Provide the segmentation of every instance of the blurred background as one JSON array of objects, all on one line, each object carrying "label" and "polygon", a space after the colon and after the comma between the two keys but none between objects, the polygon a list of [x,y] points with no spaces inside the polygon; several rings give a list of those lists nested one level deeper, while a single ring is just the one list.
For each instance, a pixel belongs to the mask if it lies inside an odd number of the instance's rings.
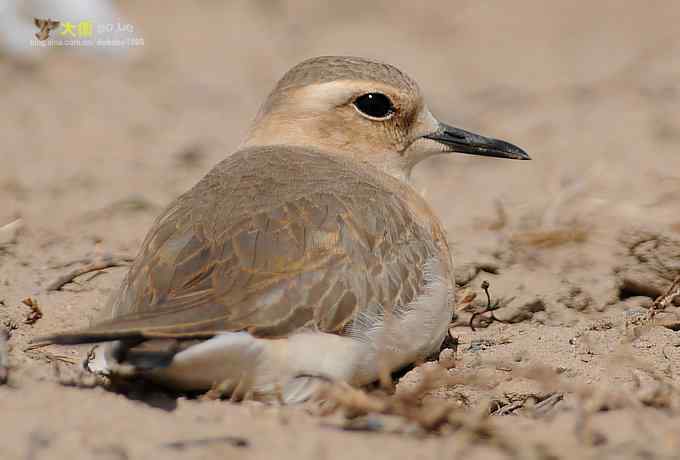
[{"label": "blurred background", "polygon": [[[165,206],[236,149],[261,104],[287,68],[316,55],[355,55],[384,61],[400,67],[419,83],[435,116],[452,125],[510,141],[529,151],[534,161],[521,162],[457,155],[429,159],[414,170],[414,184],[435,207],[447,228],[459,283],[462,291],[456,308],[464,326],[452,329],[461,345],[457,368],[477,371],[483,359],[525,366],[548,364],[575,385],[600,383],[602,392],[640,389],[640,378],[614,362],[613,351],[643,362],[658,375],[680,375],[680,349],[676,329],[653,327],[632,347],[629,324],[647,315],[653,299],[664,293],[680,270],[680,3],[666,0],[549,2],[536,0],[320,1],[243,0],[217,1],[0,0],[0,323],[10,331],[10,381],[0,387],[0,408],[14,417],[4,427],[0,458],[155,458],[168,442],[237,433],[253,440],[253,458],[271,458],[271,451],[290,452],[290,458],[362,458],[409,458],[464,454],[466,458],[541,458],[568,455],[589,459],[575,450],[590,438],[593,447],[645,459],[665,448],[670,459],[678,452],[677,417],[659,399],[668,389],[639,392],[653,396],[622,411],[602,400],[582,407],[603,407],[591,422],[607,435],[582,435],[583,411],[560,411],[559,418],[493,417],[506,434],[498,447],[512,440],[535,446],[534,455],[489,456],[491,441],[486,434],[460,438],[360,437],[318,426],[318,421],[295,424],[257,416],[249,407],[171,397],[172,418],[106,390],[76,390],[66,371],[77,372],[87,347],[28,347],[34,337],[88,324],[126,273],[123,267],[85,274],[57,291],[50,284],[104,254],[133,258],[153,220]],[[531,397],[544,391],[494,365],[490,371],[501,384],[492,391],[474,385],[454,388],[476,413],[490,396],[511,404],[510,394]],[[507,300],[497,314],[507,322],[472,332],[465,319],[486,306],[480,280],[490,280],[493,300]],[[656,312],[655,320],[678,326],[680,303]],[[109,41],[99,46],[46,46],[52,40],[98,40]],[[209,458],[202,454],[214,448],[215,458],[226,458],[218,445],[167,458]],[[470,438],[482,440],[479,457],[469,455]],[[459,401],[450,388],[438,392],[440,399]],[[33,19],[62,21],[50,31],[50,23]],[[51,36],[40,43],[35,34]]]},{"label": "blurred background", "polygon": [[[4,41],[0,53],[0,225],[20,217],[38,246],[52,244],[92,245],[94,240],[133,253],[159,210],[236,148],[262,101],[283,73],[301,60],[318,55],[355,55],[382,60],[400,67],[419,82],[435,115],[451,124],[516,143],[533,155],[531,164],[455,155],[433,159],[416,168],[415,182],[443,217],[456,253],[464,258],[491,240],[523,231],[588,228],[587,254],[612,242],[616,229],[634,223],[649,223],[678,229],[680,222],[676,204],[680,196],[680,3],[665,1],[573,1],[547,4],[542,1],[363,1],[160,1],[80,2],[71,0],[14,2],[5,0],[0,5]],[[34,18],[93,22],[95,36],[101,24],[125,25],[128,37],[139,38],[133,47],[31,47]],[[50,37],[61,38],[63,23]],[[608,252],[603,249],[594,259],[606,259]]]}]

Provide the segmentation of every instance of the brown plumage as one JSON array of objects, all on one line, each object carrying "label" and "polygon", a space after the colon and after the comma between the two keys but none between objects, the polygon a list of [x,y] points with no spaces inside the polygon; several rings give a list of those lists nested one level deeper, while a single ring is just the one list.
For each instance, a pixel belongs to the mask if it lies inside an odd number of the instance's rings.
[{"label": "brown plumage", "polygon": [[361,309],[380,304],[388,311],[411,302],[422,290],[424,261],[439,254],[449,261],[448,247],[439,222],[421,197],[396,179],[347,159],[308,149],[289,147],[252,147],[236,153],[220,163],[192,189],[173,202],[158,219],[142,245],[142,249],[110,307],[114,318],[87,329],[53,337],[59,342],[124,338],[209,336],[219,331],[247,331],[258,337],[282,337],[304,327],[338,334]]},{"label": "brown plumage", "polygon": [[282,91],[295,87],[302,87],[310,85],[343,80],[379,82],[408,91],[418,91],[417,83],[400,70],[391,65],[358,57],[330,56],[321,56],[308,59],[291,68],[278,82],[272,94],[278,94]]},{"label": "brown plumage", "polygon": [[115,341],[107,357],[108,371],[143,374],[163,383],[187,389],[207,388],[224,380],[233,389],[246,377],[257,391],[268,394],[295,381],[289,400],[308,398],[309,375],[363,384],[377,378],[379,353],[388,352],[387,367],[393,370],[437,350],[453,313],[453,285],[451,259],[443,227],[425,201],[407,182],[412,166],[427,156],[454,151],[512,158],[528,158],[520,148],[438,123],[427,108],[414,81],[394,67],[359,58],[323,57],[301,62],[284,76],[262,107],[241,149],[226,158],[190,190],[174,201],[154,223],[119,290],[111,297],[105,318],[87,329],[55,334],[40,340],[56,343]]}]

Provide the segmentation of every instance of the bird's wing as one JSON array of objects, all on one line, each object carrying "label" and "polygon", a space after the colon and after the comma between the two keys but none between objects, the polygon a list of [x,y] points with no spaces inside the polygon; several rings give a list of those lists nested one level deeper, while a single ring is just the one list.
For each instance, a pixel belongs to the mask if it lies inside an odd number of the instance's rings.
[{"label": "bird's wing", "polygon": [[203,338],[220,331],[247,331],[259,337],[278,337],[305,328],[340,334],[361,310],[378,307],[387,311],[410,302],[423,290],[425,262],[433,256],[442,256],[441,239],[430,223],[423,223],[406,198],[421,199],[404,188],[396,188],[391,178],[378,176],[378,172],[362,173],[347,162],[302,149],[262,148],[235,154],[216,167],[194,189],[178,199],[159,218],[148,235],[137,258],[112,302],[111,318],[86,329],[48,337],[51,342],[72,343],[131,338]]}]

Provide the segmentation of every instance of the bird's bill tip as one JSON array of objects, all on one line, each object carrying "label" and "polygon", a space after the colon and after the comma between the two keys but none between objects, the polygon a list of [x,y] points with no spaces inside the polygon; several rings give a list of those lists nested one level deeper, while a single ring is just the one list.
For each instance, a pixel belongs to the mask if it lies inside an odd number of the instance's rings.
[{"label": "bird's bill tip", "polygon": [[449,152],[453,152],[509,159],[527,160],[531,159],[527,152],[515,145],[505,141],[484,136],[440,123],[438,128],[435,132],[428,134],[422,137],[433,140],[447,147]]}]

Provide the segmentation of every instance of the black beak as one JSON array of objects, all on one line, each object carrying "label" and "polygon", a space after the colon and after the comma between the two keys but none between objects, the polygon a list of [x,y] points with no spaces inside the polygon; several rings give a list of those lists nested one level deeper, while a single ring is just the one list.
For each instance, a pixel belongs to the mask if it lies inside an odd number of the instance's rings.
[{"label": "black beak", "polygon": [[424,136],[424,137],[438,142],[448,147],[454,152],[494,157],[525,160],[531,159],[525,151],[518,147],[510,143],[500,140],[486,137],[441,123],[438,131]]}]

